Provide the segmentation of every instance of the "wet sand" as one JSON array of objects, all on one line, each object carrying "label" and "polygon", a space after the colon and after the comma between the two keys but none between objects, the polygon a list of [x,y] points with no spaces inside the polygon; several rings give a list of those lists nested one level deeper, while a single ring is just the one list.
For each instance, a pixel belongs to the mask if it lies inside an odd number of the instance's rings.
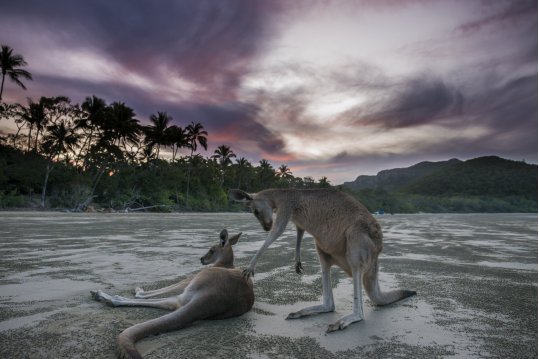
[{"label": "wet sand", "polygon": [[[354,324],[344,331],[325,335],[325,327],[352,309],[352,283],[337,267],[332,271],[337,312],[296,320],[284,320],[288,313],[319,301],[321,297],[320,269],[311,237],[306,236],[302,251],[305,274],[299,277],[293,270],[295,232],[291,226],[260,260],[255,275],[255,305],[252,311],[241,317],[219,321],[202,321],[186,329],[144,339],[136,345],[145,358],[313,358],[464,357],[537,358],[537,214],[450,214],[444,215],[399,215],[378,217],[385,235],[385,248],[380,258],[381,288],[404,288],[416,290],[419,295],[386,307],[375,307],[364,294],[365,321]],[[91,299],[90,290],[102,289],[112,294],[131,296],[136,285],[151,289],[170,284],[201,268],[199,259],[217,239],[219,231],[226,226],[231,233],[244,232],[236,249],[236,266],[245,266],[266,236],[251,214],[75,214],[27,212],[0,212],[0,358],[115,358],[115,336],[128,326],[162,315],[165,311],[149,308],[112,308]]]}]

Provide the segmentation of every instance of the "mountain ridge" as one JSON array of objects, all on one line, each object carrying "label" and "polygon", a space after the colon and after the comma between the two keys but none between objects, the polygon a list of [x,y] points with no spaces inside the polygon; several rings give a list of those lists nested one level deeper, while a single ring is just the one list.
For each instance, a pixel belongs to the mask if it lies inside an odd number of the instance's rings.
[{"label": "mountain ridge", "polygon": [[404,186],[409,183],[436,170],[449,165],[462,162],[461,160],[454,158],[446,161],[438,161],[434,162],[428,161],[423,161],[408,167],[388,169],[380,171],[375,175],[360,175],[353,181],[343,183],[343,186],[353,190],[357,190],[371,188],[383,188],[387,190],[392,190]]},{"label": "mountain ridge", "polygon": [[484,156],[462,161],[457,159],[435,162],[424,161],[409,167],[392,169],[381,171],[375,176],[358,176],[355,181],[343,183],[342,188],[352,193],[372,211],[383,209],[392,213],[435,212],[537,212],[538,165],[505,159],[497,156]]}]

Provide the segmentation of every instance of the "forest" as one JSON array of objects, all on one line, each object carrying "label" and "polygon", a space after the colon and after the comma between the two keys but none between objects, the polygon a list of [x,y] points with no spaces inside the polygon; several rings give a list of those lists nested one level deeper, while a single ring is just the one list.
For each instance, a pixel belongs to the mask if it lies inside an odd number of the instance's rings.
[{"label": "forest", "polygon": [[172,124],[173,118],[165,112],[158,112],[149,118],[150,125],[142,125],[136,117],[134,110],[121,101],[109,104],[95,96],[87,97],[82,104],[73,104],[68,97],[42,97],[36,102],[29,99],[27,104],[1,104],[0,119],[14,118],[17,128],[16,133],[1,136],[0,144],[0,207],[55,208],[77,211],[94,210],[120,211],[151,210],[169,211],[174,210],[218,211],[238,208],[227,201],[226,191],[231,187],[253,192],[272,187],[316,188],[331,187],[325,176],[317,181],[309,177],[294,177],[286,163],[275,169],[266,158],[254,164],[243,157],[238,158],[229,146],[219,145],[210,157],[203,157],[198,151],[208,149],[208,133],[202,124],[192,122],[183,127]]},{"label": "forest", "polygon": [[243,206],[229,202],[226,194],[229,188],[239,188],[249,192],[256,192],[266,188],[335,188],[349,193],[358,199],[372,212],[382,210],[386,213],[499,212],[537,212],[537,166],[492,156],[463,161],[450,160],[440,168],[440,163],[422,163],[406,169],[387,170],[380,172],[378,182],[368,187],[350,188],[350,183],[333,187],[326,177],[315,180],[310,177],[295,177],[286,163],[275,169],[266,158],[254,164],[242,157],[237,157],[229,146],[219,145],[208,158],[201,155],[199,150],[207,148],[209,134],[201,123],[190,123],[183,128],[172,124],[173,118],[164,112],[158,112],[150,117],[150,125],[142,125],[136,118],[133,109],[120,102],[106,104],[104,100],[91,95],[81,104],[72,104],[68,97],[41,98],[37,103],[29,99],[27,104],[1,104],[0,120],[10,118],[16,120],[17,132],[0,137],[0,209],[49,209],[73,211],[237,211],[244,210]]}]

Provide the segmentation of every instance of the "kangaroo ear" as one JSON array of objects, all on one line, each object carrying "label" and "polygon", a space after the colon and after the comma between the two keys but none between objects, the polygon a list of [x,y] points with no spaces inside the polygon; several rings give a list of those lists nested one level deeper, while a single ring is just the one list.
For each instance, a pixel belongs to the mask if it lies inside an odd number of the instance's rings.
[{"label": "kangaroo ear", "polygon": [[228,191],[228,196],[230,200],[241,202],[248,202],[253,200],[252,196],[249,194],[241,190],[237,189],[232,189]]},{"label": "kangaroo ear", "polygon": [[221,246],[225,247],[224,246],[228,238],[228,231],[225,229],[223,229],[220,234],[220,242]]},{"label": "kangaroo ear", "polygon": [[232,246],[233,245],[235,245],[238,241],[240,237],[242,234],[242,232],[240,232],[240,233],[230,237],[228,240],[228,244]]}]

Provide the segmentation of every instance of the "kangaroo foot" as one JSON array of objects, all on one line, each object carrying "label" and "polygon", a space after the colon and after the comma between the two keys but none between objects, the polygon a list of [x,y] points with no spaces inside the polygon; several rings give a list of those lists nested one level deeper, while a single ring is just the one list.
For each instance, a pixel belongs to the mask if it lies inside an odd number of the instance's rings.
[{"label": "kangaroo foot", "polygon": [[145,292],[145,290],[144,289],[140,287],[136,287],[135,290],[135,298],[139,298],[139,296],[142,296]]},{"label": "kangaroo foot", "polygon": [[114,297],[100,290],[96,290],[98,291],[91,291],[91,294],[94,300],[99,301],[111,306],[116,306],[116,304],[114,300]]},{"label": "kangaroo foot", "polygon": [[293,312],[288,315],[286,319],[296,319],[308,316],[325,313],[334,311],[334,306],[319,305],[315,305],[315,306],[308,307],[301,310],[297,312]]},{"label": "kangaroo foot", "polygon": [[336,322],[332,324],[329,325],[326,331],[326,333],[335,332],[333,331],[343,330],[348,327],[352,323],[361,321],[363,319],[360,315],[356,314],[351,314],[344,316]]}]

